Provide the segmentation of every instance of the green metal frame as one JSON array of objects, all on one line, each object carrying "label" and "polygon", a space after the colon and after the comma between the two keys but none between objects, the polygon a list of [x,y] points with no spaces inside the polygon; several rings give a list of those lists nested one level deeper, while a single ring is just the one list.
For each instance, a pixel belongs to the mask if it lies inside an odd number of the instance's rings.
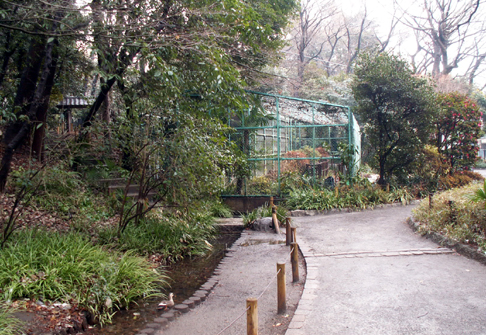
[{"label": "green metal frame", "polygon": [[[240,136],[244,137],[245,131],[251,131],[254,138],[251,144],[251,138],[247,138],[250,147],[246,148],[249,162],[263,162],[265,174],[267,162],[277,163],[278,195],[281,189],[281,163],[284,161],[299,160],[320,161],[329,160],[333,162],[341,159],[336,149],[332,152],[332,142],[337,148],[337,142],[347,142],[354,148],[355,155],[354,159],[356,163],[348,173],[355,174],[359,163],[360,145],[359,127],[349,107],[322,102],[251,91],[246,92],[258,96],[261,100],[274,101],[275,108],[271,111],[265,110],[267,114],[275,115],[274,124],[262,126],[247,125],[245,113],[243,113],[240,120],[241,124],[233,127]],[[281,112],[284,105],[289,102],[300,104],[312,108],[312,119],[304,121],[298,114],[283,116]],[[311,140],[312,157],[282,157],[286,152],[305,147],[295,145],[296,141],[302,142]],[[346,122],[330,124],[323,124],[316,121],[316,116],[324,116],[335,115],[346,116]],[[331,147],[331,155],[327,157],[315,157],[316,141],[327,142]],[[264,155],[255,152],[259,136],[263,138]],[[266,151],[266,136],[271,137],[272,152],[269,156]],[[339,130],[346,129],[346,134],[339,136],[332,136],[333,129]],[[323,137],[317,134],[317,129],[323,129],[322,134],[327,127],[327,136]],[[324,113],[318,110],[319,108],[335,110],[334,112]],[[287,146],[282,153],[282,141],[284,135]],[[302,133],[308,133],[310,129],[311,137],[302,137]],[[316,174],[314,165],[313,170],[313,178],[315,182]],[[283,125],[282,118],[287,118],[288,123]],[[271,130],[272,135],[266,135],[267,130]],[[257,195],[247,193],[245,189],[245,195]],[[275,151],[275,137],[277,150]]]}]

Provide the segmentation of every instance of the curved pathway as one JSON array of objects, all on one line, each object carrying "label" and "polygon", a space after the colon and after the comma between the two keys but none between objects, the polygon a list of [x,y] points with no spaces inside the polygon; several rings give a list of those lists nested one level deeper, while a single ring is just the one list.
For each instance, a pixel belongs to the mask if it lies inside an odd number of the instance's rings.
[{"label": "curved pathway", "polygon": [[307,262],[307,280],[303,294],[286,335],[345,334],[394,334],[486,334],[486,266],[457,254],[448,248],[443,248],[413,232],[406,222],[407,217],[411,216],[412,206],[400,206],[361,212],[332,214],[323,216],[292,218],[293,225],[297,225],[297,240]]}]

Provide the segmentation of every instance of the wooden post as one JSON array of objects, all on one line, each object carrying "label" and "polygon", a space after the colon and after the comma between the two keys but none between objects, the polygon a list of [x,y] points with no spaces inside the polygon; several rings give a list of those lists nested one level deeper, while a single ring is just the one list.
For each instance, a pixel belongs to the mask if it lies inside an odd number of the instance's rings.
[{"label": "wooden post", "polygon": [[282,314],[286,312],[286,280],[285,267],[285,263],[277,263],[277,272],[278,270],[277,279],[277,292],[278,314]]},{"label": "wooden post", "polygon": [[390,184],[387,184],[386,187],[386,192],[389,193],[390,191]]},{"label": "wooden post", "polygon": [[286,246],[290,246],[292,237],[291,236],[291,218],[286,218]]},{"label": "wooden post", "polygon": [[272,221],[275,228],[277,234],[280,234],[279,222],[277,217],[276,210],[276,206],[273,206],[272,209]]},{"label": "wooden post", "polygon": [[296,242],[292,242],[291,245],[292,250],[291,259],[292,270],[293,280],[294,283],[299,281],[299,270],[298,265],[299,267],[298,254],[298,245]]},{"label": "wooden post", "polygon": [[257,304],[258,300],[255,298],[249,298],[246,300],[247,312],[247,335],[258,335],[258,309]]},{"label": "wooden post", "polygon": [[295,227],[291,227],[291,242],[297,242],[296,239],[296,229]]}]

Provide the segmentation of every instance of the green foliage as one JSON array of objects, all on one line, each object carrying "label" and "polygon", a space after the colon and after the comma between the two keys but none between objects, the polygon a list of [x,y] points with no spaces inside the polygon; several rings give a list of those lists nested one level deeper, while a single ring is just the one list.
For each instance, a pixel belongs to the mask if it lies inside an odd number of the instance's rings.
[{"label": "green foliage", "polygon": [[16,311],[6,303],[0,303],[0,335],[14,335],[23,334],[21,330],[22,328],[22,322],[12,314]]},{"label": "green foliage", "polygon": [[[94,194],[90,189],[86,187],[85,183],[80,177],[78,173],[71,171],[65,166],[61,164],[59,165],[51,165],[41,170],[34,178],[33,183],[38,186],[31,189],[32,195],[32,201],[38,208],[57,213],[59,217],[72,220],[79,225],[86,225],[107,218],[114,212],[105,206],[105,200],[103,196]],[[20,175],[16,180],[23,180]],[[16,171],[15,176],[20,173]]]},{"label": "green foliage", "polygon": [[338,146],[338,150],[340,154],[341,160],[347,171],[345,175],[346,183],[349,184],[353,183],[353,178],[355,178],[357,174],[358,167],[358,163],[355,159],[356,155],[359,154],[358,149],[347,143],[340,142]]},{"label": "green foliage", "polygon": [[[32,94],[41,83],[39,79],[51,75],[53,90],[45,93],[41,102],[58,102],[65,95],[88,95],[91,90],[93,104],[85,117],[84,130],[93,123],[95,116],[107,105],[99,103],[105,95],[110,97],[109,111],[116,122],[126,118],[131,121],[140,117],[139,113],[150,114],[154,104],[162,110],[179,110],[181,114],[222,116],[228,109],[243,110],[248,108],[247,97],[242,88],[255,79],[255,71],[278,59],[277,51],[285,44],[285,28],[298,5],[296,0],[283,0],[271,2],[256,0],[242,2],[233,0],[213,1],[198,1],[188,0],[163,2],[150,0],[122,3],[111,0],[90,2],[92,15],[86,15],[82,5],[73,2],[71,7],[58,0],[44,3],[40,8],[35,1],[12,1],[2,6],[0,21],[4,23],[0,28],[0,52],[7,68],[2,70],[0,78],[2,105],[0,109],[0,122],[7,122],[14,137],[18,130],[14,126],[17,111],[25,118],[27,107],[33,103],[21,94],[29,94],[23,86],[32,87]],[[47,67],[42,77],[34,67],[55,58],[58,66]],[[29,115],[33,124],[46,123],[37,119],[33,108]],[[21,81],[20,76],[30,65],[32,71],[26,71],[31,77]],[[60,119],[49,111],[48,124]],[[153,106],[135,106],[146,103],[148,99]],[[45,50],[53,51],[50,58]],[[2,174],[0,183],[7,177]],[[26,102],[20,107],[18,101]]]},{"label": "green foliage", "polygon": [[[125,199],[119,209],[121,219],[119,227],[122,234],[130,222],[140,220],[155,205],[159,202],[186,207],[190,204],[201,199],[214,197],[220,193],[223,187],[223,178],[224,172],[232,168],[235,161],[239,161],[239,154],[233,143],[227,141],[227,136],[232,130],[217,119],[210,118],[206,115],[198,115],[198,110],[191,110],[192,106],[186,106],[186,113],[181,113],[179,109],[165,109],[156,105],[150,100],[142,99],[132,106],[141,112],[150,110],[150,114],[141,114],[138,121],[127,121],[116,125],[116,130],[118,146],[125,151],[124,165],[130,170],[129,184],[141,185],[138,201],[131,203]],[[141,202],[146,202],[148,206],[142,209],[140,206]],[[149,197],[153,199],[151,203],[146,201]]]},{"label": "green foliage", "polygon": [[470,169],[476,161],[479,148],[478,145],[478,140],[481,130],[481,113],[477,104],[468,97],[462,94],[456,93],[445,94],[439,95],[438,102],[440,110],[434,123],[436,128],[434,141],[440,153],[444,155],[444,159],[448,162],[451,173],[459,170]]},{"label": "green foliage", "polygon": [[420,224],[419,231],[423,233],[430,232],[436,232],[458,242],[478,244],[482,251],[486,251],[486,214],[483,201],[471,201],[471,197],[478,191],[478,186],[482,186],[484,191],[484,184],[472,184],[467,186],[450,190],[435,194],[432,199],[432,206],[430,209],[428,201],[422,201],[418,207],[414,210],[414,217]]},{"label": "green foliage", "polygon": [[221,199],[217,199],[216,200],[212,200],[209,204],[210,208],[209,209],[211,216],[215,217],[224,218],[229,218],[233,217],[232,209],[227,206],[227,205],[223,203]]},{"label": "green foliage", "polygon": [[409,165],[407,169],[404,169],[404,173],[396,176],[393,181],[397,184],[409,188],[413,194],[419,197],[425,197],[431,192],[437,191],[439,187],[443,187],[441,180],[444,176],[448,175],[449,169],[448,165],[444,161],[444,156],[438,152],[437,148],[431,145],[424,145],[426,146],[417,152],[415,161]]},{"label": "green foliage", "polygon": [[278,190],[277,189],[278,185],[273,179],[268,176],[260,176],[252,178],[250,181],[248,181],[246,193],[252,195],[273,195],[277,194]]},{"label": "green foliage", "polygon": [[335,190],[311,188],[293,190],[287,199],[286,204],[290,209],[302,209],[323,210],[353,208],[362,209],[373,208],[378,205],[398,202],[404,204],[408,203],[413,197],[406,189],[393,189],[389,192],[379,187],[343,187]]},{"label": "green foliage", "polygon": [[311,186],[311,182],[310,177],[302,175],[298,170],[290,170],[281,172],[281,194],[285,195],[289,194],[293,190]]},{"label": "green foliage", "polygon": [[[121,254],[114,251],[109,252],[91,244],[89,240],[79,234],[72,233],[65,235],[37,230],[26,230],[17,233],[12,242],[8,243],[7,247],[0,251],[0,287],[4,300],[28,298],[36,298],[46,301],[69,302],[89,311],[103,323],[109,322],[113,313],[117,309],[128,307],[130,303],[140,298],[158,294],[160,288],[165,282],[165,276],[152,268],[148,262],[129,253]],[[113,302],[108,305],[107,301]]]},{"label": "green foliage", "polygon": [[[265,217],[272,217],[272,208],[267,205],[257,208],[250,212],[246,214],[242,214],[242,217],[244,225],[247,226],[251,225],[255,220]],[[285,221],[288,216],[288,210],[286,207],[279,205],[277,208],[277,219],[281,222]]]},{"label": "green foliage", "polygon": [[431,120],[433,113],[434,95],[426,80],[415,76],[407,63],[395,56],[384,53],[367,52],[360,55],[355,68],[355,77],[352,84],[353,93],[357,102],[357,106],[354,111],[358,116],[367,139],[375,153],[371,163],[379,172],[380,176],[379,183],[384,184],[394,174],[403,173],[405,168],[415,160],[416,155],[429,139],[429,130],[432,124]]},{"label": "green foliage", "polygon": [[137,224],[128,226],[124,234],[117,238],[117,229],[113,227],[104,228],[99,231],[99,244],[106,245],[118,250],[130,250],[142,255],[158,254],[162,256],[162,259],[169,263],[174,262],[183,258],[206,253],[212,246],[207,242],[214,234],[213,220],[211,216],[206,214],[201,214],[196,212],[185,214],[178,211],[174,213],[166,212],[162,210],[155,210]]},{"label": "green foliage", "polygon": [[483,203],[486,210],[486,180],[485,180],[482,188],[479,188],[474,191],[474,194],[470,196],[470,199],[475,202],[479,203]]}]

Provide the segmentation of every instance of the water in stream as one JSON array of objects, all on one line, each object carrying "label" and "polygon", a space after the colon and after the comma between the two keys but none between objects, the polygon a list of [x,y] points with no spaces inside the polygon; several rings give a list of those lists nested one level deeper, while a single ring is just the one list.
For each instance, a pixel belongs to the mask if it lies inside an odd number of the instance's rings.
[{"label": "water in stream", "polygon": [[[214,270],[224,256],[226,251],[240,236],[241,230],[236,229],[220,229],[220,233],[215,240],[211,242],[213,246],[213,251],[209,254],[205,256],[185,259],[170,267],[166,268],[168,277],[170,278],[170,287],[169,291],[175,294],[174,300],[176,304],[180,303],[192,296],[195,291],[210,278]],[[117,312],[113,319],[113,323],[102,328],[96,327],[87,331],[85,334],[94,335],[132,335],[144,328],[146,324],[163,314],[156,309],[160,299],[155,300],[145,300],[127,310]]]}]

